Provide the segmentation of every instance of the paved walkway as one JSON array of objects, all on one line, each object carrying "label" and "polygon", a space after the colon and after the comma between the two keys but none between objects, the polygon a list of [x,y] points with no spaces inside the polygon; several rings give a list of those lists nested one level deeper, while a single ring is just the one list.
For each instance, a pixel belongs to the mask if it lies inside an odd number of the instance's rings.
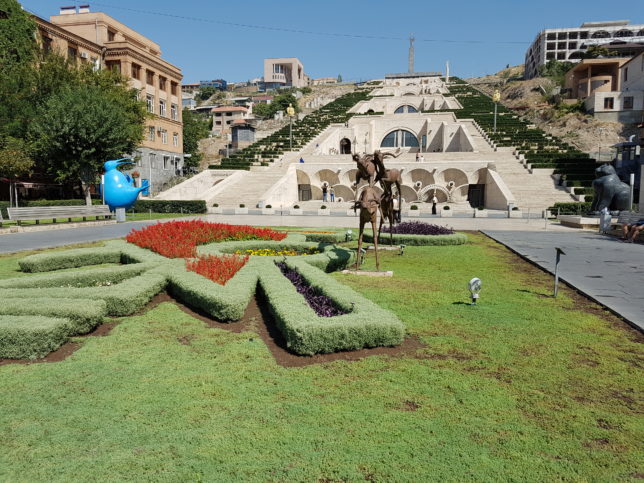
[{"label": "paved walkway", "polygon": [[568,233],[482,230],[486,234],[554,275],[555,247],[561,248],[567,255],[561,257],[559,268],[560,278],[580,291],[622,317],[640,330],[644,330],[644,245],[623,243],[616,238],[589,232],[580,232]]},{"label": "paved walkway", "polygon": [[[131,222],[98,226],[79,227],[63,229],[58,224],[57,229],[0,235],[0,253],[9,253],[25,250],[48,248],[71,244],[96,241],[123,237],[132,230],[151,224],[168,221],[168,219]],[[323,227],[358,228],[358,217],[320,216],[240,215],[204,215],[197,218],[214,222],[266,226]],[[555,231],[576,232],[576,230],[541,220],[478,218],[458,218],[454,217],[421,221],[452,227],[457,230],[488,230],[501,231],[505,230],[538,231],[548,230]],[[191,219],[188,217],[180,219]]]}]

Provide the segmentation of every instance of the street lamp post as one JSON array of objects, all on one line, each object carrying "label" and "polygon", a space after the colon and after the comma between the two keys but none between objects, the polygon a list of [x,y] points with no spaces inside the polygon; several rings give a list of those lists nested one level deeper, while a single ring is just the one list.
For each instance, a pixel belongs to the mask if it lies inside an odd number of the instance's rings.
[{"label": "street lamp post", "polygon": [[500,92],[497,88],[494,93],[492,98],[494,103],[494,129],[493,131],[496,135],[497,129],[497,112],[498,102],[499,102],[501,98]]},{"label": "street lamp post", "polygon": [[287,114],[289,117],[290,122],[289,137],[289,150],[292,150],[292,120],[294,113],[295,115],[295,110],[291,104],[290,103],[286,110]]}]

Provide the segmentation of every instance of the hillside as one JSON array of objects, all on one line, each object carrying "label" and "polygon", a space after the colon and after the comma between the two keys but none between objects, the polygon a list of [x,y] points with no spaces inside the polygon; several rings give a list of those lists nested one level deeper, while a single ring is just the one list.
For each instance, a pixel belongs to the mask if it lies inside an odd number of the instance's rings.
[{"label": "hillside", "polygon": [[487,94],[492,95],[495,89],[499,88],[501,95],[501,103],[548,133],[559,137],[582,151],[595,154],[601,145],[601,153],[608,153],[608,147],[616,143],[628,140],[629,135],[637,133],[635,128],[619,123],[599,121],[588,115],[578,112],[568,112],[563,108],[558,108],[547,100],[553,93],[557,92],[557,84],[548,78],[536,78],[528,80],[521,80],[523,73],[523,66],[519,65],[502,70],[493,75],[476,78],[465,79]]}]

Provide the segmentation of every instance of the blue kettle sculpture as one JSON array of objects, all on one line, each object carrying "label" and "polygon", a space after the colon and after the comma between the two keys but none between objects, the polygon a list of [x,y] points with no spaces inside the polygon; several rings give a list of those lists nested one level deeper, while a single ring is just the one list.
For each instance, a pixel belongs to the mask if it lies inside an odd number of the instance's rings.
[{"label": "blue kettle sculpture", "polygon": [[149,185],[147,179],[143,182],[142,186],[138,188],[134,186],[134,180],[128,175],[126,175],[117,169],[119,165],[132,164],[132,158],[123,158],[116,160],[111,160],[104,163],[105,174],[104,175],[104,195],[105,203],[109,205],[111,212],[118,208],[123,208],[128,209],[135,203],[140,192],[148,189]]}]

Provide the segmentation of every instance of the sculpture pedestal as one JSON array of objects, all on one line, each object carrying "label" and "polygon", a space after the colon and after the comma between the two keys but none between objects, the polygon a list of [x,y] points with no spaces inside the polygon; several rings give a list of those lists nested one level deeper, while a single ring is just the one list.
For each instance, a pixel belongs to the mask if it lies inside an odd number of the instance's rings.
[{"label": "sculpture pedestal", "polygon": [[119,224],[126,221],[126,212],[125,208],[116,208],[115,210],[116,216],[116,220]]}]

